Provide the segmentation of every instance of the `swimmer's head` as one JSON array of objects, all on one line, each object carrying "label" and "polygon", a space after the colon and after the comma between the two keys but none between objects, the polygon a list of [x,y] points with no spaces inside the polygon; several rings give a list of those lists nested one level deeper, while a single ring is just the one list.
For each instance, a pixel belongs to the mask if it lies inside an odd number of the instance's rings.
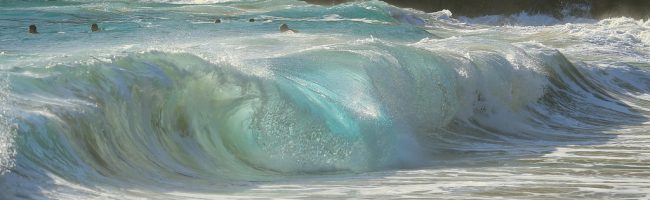
[{"label": "swimmer's head", "polygon": [[37,29],[36,25],[32,24],[29,26],[29,33],[36,34],[37,32],[38,34]]},{"label": "swimmer's head", "polygon": [[249,22],[255,22],[255,20],[256,19],[253,18],[249,19]]},{"label": "swimmer's head", "polygon": [[281,24],[279,28],[281,32],[285,32],[290,30],[288,26],[289,25],[282,23],[284,24]]},{"label": "swimmer's head", "polygon": [[221,20],[219,19],[217,19],[213,22],[216,23],[221,23]]},{"label": "swimmer's head", "polygon": [[91,24],[91,31],[94,32],[98,32],[99,30],[98,25],[96,23],[92,23],[94,24]]}]

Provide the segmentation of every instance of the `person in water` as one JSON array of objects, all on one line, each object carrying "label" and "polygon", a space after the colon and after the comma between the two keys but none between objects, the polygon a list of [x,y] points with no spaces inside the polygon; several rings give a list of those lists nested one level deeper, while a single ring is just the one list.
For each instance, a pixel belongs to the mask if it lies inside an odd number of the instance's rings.
[{"label": "person in water", "polygon": [[255,20],[256,19],[253,18],[249,19],[249,22],[255,22]]},{"label": "person in water", "polygon": [[287,24],[283,23],[279,28],[281,32],[287,32],[294,33],[298,33],[298,31],[294,30],[289,28]]},{"label": "person in water", "polygon": [[215,23],[221,23],[221,21],[218,17],[214,22]]},{"label": "person in water", "polygon": [[97,27],[99,26],[95,23],[94,23],[92,24],[91,25],[91,31],[94,32],[98,32],[101,30]]},{"label": "person in water", "polygon": [[32,24],[29,26],[29,33],[34,34],[38,34],[36,25]]}]

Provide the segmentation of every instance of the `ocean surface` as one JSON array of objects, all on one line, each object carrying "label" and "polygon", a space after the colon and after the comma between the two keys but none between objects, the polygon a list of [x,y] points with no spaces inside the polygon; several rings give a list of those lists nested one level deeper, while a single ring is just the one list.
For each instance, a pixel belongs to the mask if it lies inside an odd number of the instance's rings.
[{"label": "ocean surface", "polygon": [[[260,198],[319,199],[374,198],[479,199],[650,199],[650,21],[621,17],[598,20],[585,16],[553,16],[525,14],[473,17],[455,16],[447,10],[429,13],[395,7],[380,1],[355,2],[326,7],[293,0],[182,0],[0,1],[0,199],[249,199]],[[280,32],[278,27],[284,23],[297,32]],[[27,34],[28,25],[36,24],[39,34]],[[98,23],[101,32],[90,32],[91,23]]]}]

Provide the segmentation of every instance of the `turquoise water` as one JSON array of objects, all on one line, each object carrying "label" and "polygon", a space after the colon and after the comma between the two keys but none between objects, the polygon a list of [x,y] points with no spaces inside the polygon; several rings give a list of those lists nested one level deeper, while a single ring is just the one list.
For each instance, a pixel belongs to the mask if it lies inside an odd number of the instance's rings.
[{"label": "turquoise water", "polygon": [[[625,17],[600,20],[572,17],[557,19],[547,16],[525,14],[454,19],[449,11],[427,13],[394,7],[376,0],[324,7],[297,1],[275,0],[271,1],[2,1],[0,8],[0,112],[0,196],[4,199],[150,199],[289,198],[385,198],[408,197],[431,198],[593,198],[614,197],[641,198],[647,195],[648,129],[650,79],[649,70],[650,23]],[[278,27],[285,22],[298,33],[280,32]],[[29,24],[37,25],[39,34],[27,34]],[[101,32],[89,32],[91,23],[98,23]]]}]

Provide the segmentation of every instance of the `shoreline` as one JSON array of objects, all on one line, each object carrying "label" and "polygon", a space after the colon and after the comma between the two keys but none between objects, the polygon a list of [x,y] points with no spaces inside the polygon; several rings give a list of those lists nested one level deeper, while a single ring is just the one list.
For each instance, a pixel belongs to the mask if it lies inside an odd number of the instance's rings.
[{"label": "shoreline", "polygon": [[[579,16],[589,16],[596,19],[600,19],[623,16],[638,19],[646,19],[650,18],[650,1],[644,0],[499,0],[497,4],[493,1],[467,0],[428,0],[414,1],[392,0],[382,0],[385,2],[395,6],[406,8],[411,8],[427,12],[433,12],[445,9],[449,10],[456,16],[476,17],[490,15],[509,15],[523,12],[527,12],[533,14],[547,14],[558,18],[564,16],[565,8],[572,7],[576,8],[581,5],[590,5],[592,9],[584,10],[576,9],[570,10],[570,15]],[[308,3],[327,6],[337,5],[342,3],[354,1],[355,0],[302,0]]]}]

